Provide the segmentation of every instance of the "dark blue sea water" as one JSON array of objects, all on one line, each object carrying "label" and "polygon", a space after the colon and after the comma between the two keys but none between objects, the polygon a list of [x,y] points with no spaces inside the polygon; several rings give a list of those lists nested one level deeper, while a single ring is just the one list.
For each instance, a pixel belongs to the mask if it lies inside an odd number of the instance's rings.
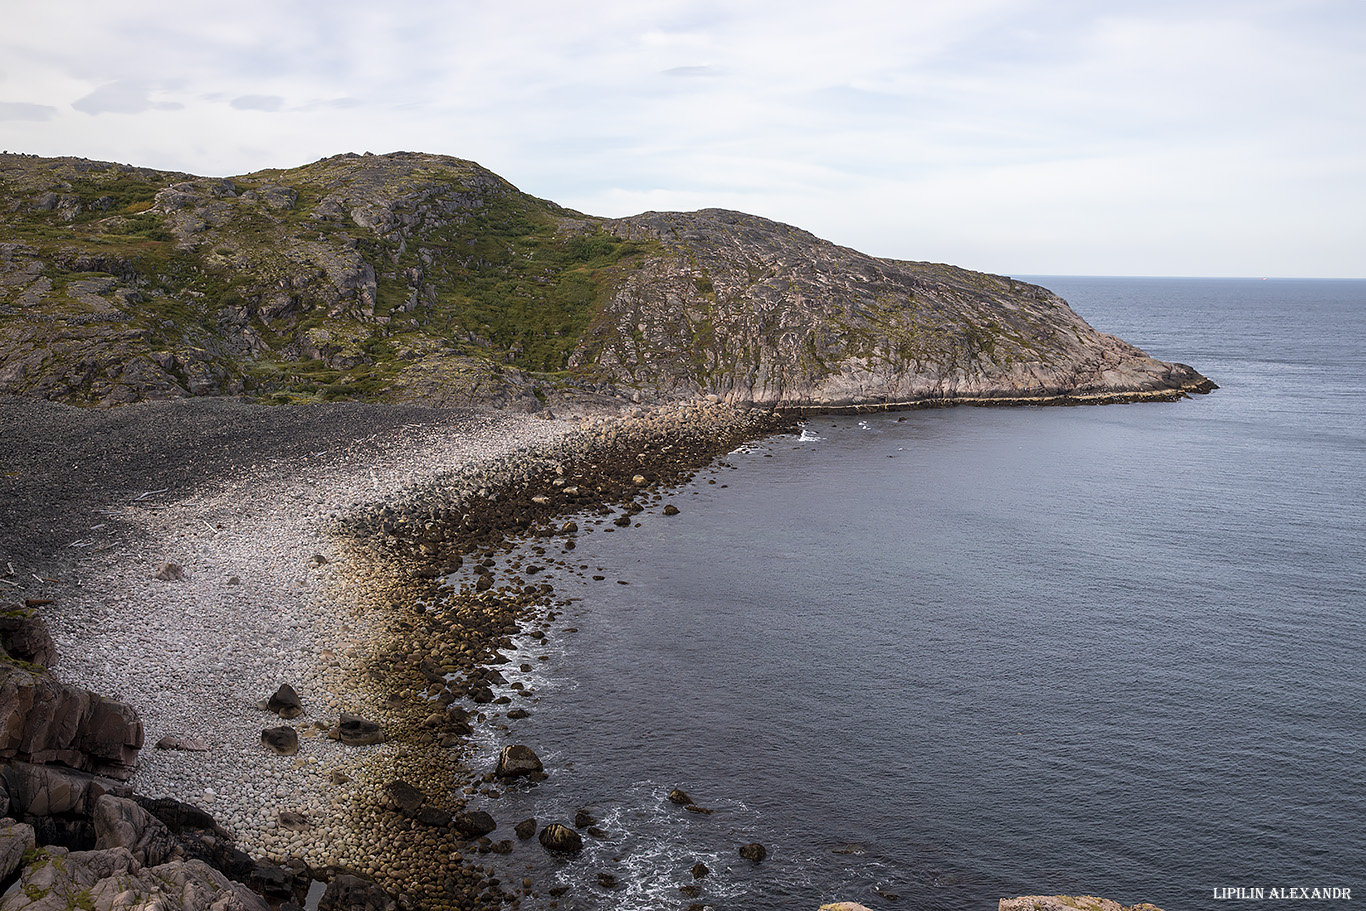
[{"label": "dark blue sea water", "polygon": [[[546,761],[551,779],[488,803],[500,821],[569,819],[587,807],[607,830],[575,861],[552,861],[531,841],[501,861],[511,883],[533,870],[542,887],[565,885],[559,908],[813,909],[829,900],[856,900],[873,908],[992,909],[1000,896],[1081,892],[1178,911],[1218,907],[1214,889],[1346,887],[1366,901],[1366,281],[1032,278],[1066,297],[1088,321],[1165,359],[1190,363],[1221,385],[1216,393],[1175,403],[1071,408],[957,409],[811,419],[802,435],[770,438],[729,456],[668,497],[682,512],[667,519],[652,507],[633,529],[587,526],[571,559],[584,575],[558,574],[557,590],[578,600],[557,619],[526,680],[539,692],[532,716],[486,738],[488,755],[503,742],[529,743]],[[713,814],[693,814],[663,799],[679,786]],[[712,870],[695,898],[680,893],[698,859]],[[747,841],[765,843],[770,856],[755,866],[735,853]],[[600,871],[619,878],[615,891],[597,884]],[[523,907],[550,907],[547,891]]]}]

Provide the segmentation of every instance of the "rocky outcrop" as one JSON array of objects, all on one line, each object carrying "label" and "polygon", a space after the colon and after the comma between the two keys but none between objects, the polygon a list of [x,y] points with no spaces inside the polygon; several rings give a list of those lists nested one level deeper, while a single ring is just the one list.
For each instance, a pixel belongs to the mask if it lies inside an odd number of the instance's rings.
[{"label": "rocky outcrop", "polygon": [[[41,665],[0,652],[0,759],[37,764],[53,763],[120,780],[127,780],[143,742],[144,729],[134,709],[122,702],[106,699],[83,688],[65,685]],[[22,626],[20,653],[49,664],[57,660],[49,636],[34,617],[26,617]],[[19,612],[12,610],[4,612],[12,620]],[[8,646],[15,646],[13,635],[5,640]]]},{"label": "rocky outcrop", "polygon": [[144,399],[246,394],[272,401],[363,399],[536,409],[716,395],[726,400],[792,408],[889,407],[963,401],[1020,402],[1173,396],[1210,387],[1192,368],[1154,361],[1137,349],[1091,328],[1056,296],[1033,285],[944,265],[876,259],[783,224],[736,212],[651,213],[615,220],[591,217],[530,196],[475,163],[444,155],[337,155],[303,167],[224,178],[202,178],[98,162],[0,154],[0,324],[7,343],[0,355],[0,392],[107,406]]},{"label": "rocky outcrop", "polygon": [[19,887],[0,901],[0,911],[69,911],[75,907],[104,911],[133,908],[158,908],[174,911],[269,911],[269,905],[259,896],[199,860],[179,860],[153,866],[145,866],[125,847],[88,851],[68,851],[62,848],[40,848],[34,859],[23,868]]},{"label": "rocky outcrop", "polygon": [[0,604],[0,650],[11,658],[43,668],[50,668],[56,665],[58,657],[54,642],[47,627],[35,610]]},{"label": "rocky outcrop", "polygon": [[719,394],[727,400],[790,407],[842,408],[901,406],[961,401],[1014,402],[1178,395],[1208,389],[1208,381],[1189,367],[1159,362],[1117,338],[1097,332],[1051,292],[1031,284],[943,265],[880,259],[823,240],[790,226],[733,211],[706,210],[692,213],[650,213],[610,222],[610,230],[627,240],[656,243],[658,251],[631,273],[595,317],[594,324],[571,360],[619,383],[648,387],[662,394]]},{"label": "rocky outcrop", "polygon": [[1112,900],[1090,896],[1058,896],[1025,896],[999,900],[998,911],[1161,911],[1156,906],[1146,903],[1124,906]]}]

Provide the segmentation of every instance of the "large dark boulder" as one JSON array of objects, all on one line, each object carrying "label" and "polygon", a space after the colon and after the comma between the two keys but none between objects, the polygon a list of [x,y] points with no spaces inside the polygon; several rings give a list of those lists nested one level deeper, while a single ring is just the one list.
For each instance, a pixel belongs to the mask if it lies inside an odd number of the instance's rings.
[{"label": "large dark boulder", "polygon": [[378,723],[353,715],[342,713],[340,719],[338,731],[340,742],[350,745],[371,745],[385,742],[385,736],[381,727]]},{"label": "large dark boulder", "polygon": [[543,765],[536,753],[530,747],[523,745],[510,745],[501,749],[495,773],[498,777],[507,779],[521,777],[532,777],[543,773]]},{"label": "large dark boulder", "polygon": [[398,902],[376,883],[350,874],[340,874],[326,887],[318,906],[318,911],[398,911]]},{"label": "large dark boulder", "polygon": [[303,714],[303,709],[299,696],[292,686],[286,683],[281,685],[273,695],[267,701],[268,710],[276,713],[282,718],[289,719]]},{"label": "large dark boulder", "polygon": [[452,819],[452,827],[463,837],[469,839],[478,838],[489,834],[497,828],[496,820],[486,811],[475,810],[456,813]]},{"label": "large dark boulder", "polygon": [[551,823],[544,827],[538,835],[538,840],[546,850],[558,853],[576,853],[582,850],[583,846],[582,837],[570,827],[559,823]]}]

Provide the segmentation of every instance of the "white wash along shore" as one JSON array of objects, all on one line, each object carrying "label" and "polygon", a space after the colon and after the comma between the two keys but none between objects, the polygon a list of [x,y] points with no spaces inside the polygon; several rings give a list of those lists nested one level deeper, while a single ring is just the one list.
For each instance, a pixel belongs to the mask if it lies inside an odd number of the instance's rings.
[{"label": "white wash along shore", "polygon": [[[345,441],[307,457],[263,463],[226,475],[189,496],[170,491],[150,493],[114,509],[134,530],[101,543],[98,528],[64,600],[46,610],[61,658],[57,670],[63,680],[133,705],[144,723],[147,739],[130,783],[139,795],[172,797],[206,808],[249,854],[280,860],[295,854],[314,866],[350,860],[343,818],[357,800],[374,802],[354,773],[358,763],[380,763],[397,748],[389,744],[361,747],[345,746],[310,728],[295,756],[279,756],[261,745],[262,729],[285,724],[335,724],[341,710],[374,716],[356,703],[345,683],[360,671],[381,617],[362,612],[347,558],[327,537],[329,519],[453,471],[491,464],[515,452],[551,443],[580,428],[579,421],[545,420],[515,413],[462,414],[447,425],[424,423],[378,438]],[[286,682],[298,689],[306,715],[287,722],[255,706]],[[155,742],[166,736],[204,741],[207,753],[157,749]],[[281,810],[301,811],[314,825],[302,835],[278,825]],[[153,576],[161,562],[176,562],[186,573],[182,581],[160,581]],[[330,779],[336,769],[353,779],[338,785]]]}]

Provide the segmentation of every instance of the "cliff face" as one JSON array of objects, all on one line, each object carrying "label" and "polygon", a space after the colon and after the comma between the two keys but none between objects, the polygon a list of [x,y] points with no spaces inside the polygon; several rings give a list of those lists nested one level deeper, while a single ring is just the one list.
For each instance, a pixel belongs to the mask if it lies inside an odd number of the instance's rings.
[{"label": "cliff face", "polygon": [[272,401],[351,398],[539,408],[544,401],[607,395],[674,398],[713,393],[729,400],[799,406],[852,406],[937,400],[1176,395],[1209,387],[1192,369],[1156,362],[1117,339],[1095,332],[1053,294],[1034,286],[950,267],[872,258],[787,226],[734,212],[648,213],[619,221],[590,217],[532,197],[472,162],[443,156],[397,153],[383,156],[340,155],[299,168],[216,179],[89,161],[0,154],[0,392],[104,406],[148,398],[244,394]]},{"label": "cliff face", "polygon": [[622,238],[657,242],[659,250],[625,280],[600,311],[571,364],[594,365],[606,375],[667,390],[714,391],[727,398],[791,406],[833,407],[973,399],[993,400],[1108,397],[1118,394],[1160,395],[1200,388],[1205,380],[1191,368],[1155,361],[1133,346],[1093,329],[1058,296],[1038,286],[945,265],[877,259],[788,226],[731,211],[706,210],[694,213],[649,213],[609,223],[609,229]]}]

